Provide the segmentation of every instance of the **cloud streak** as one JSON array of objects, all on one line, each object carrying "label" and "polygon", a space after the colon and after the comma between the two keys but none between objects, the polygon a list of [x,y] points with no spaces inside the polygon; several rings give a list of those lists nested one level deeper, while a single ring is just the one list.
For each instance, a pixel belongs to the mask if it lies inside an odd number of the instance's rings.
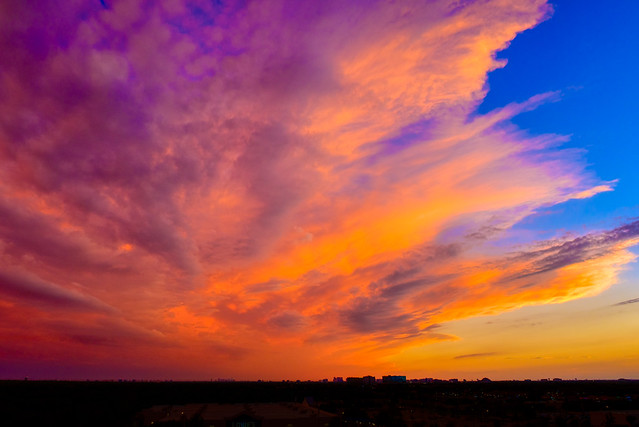
[{"label": "cloud streak", "polygon": [[467,354],[456,356],[453,358],[455,359],[477,358],[484,357],[492,356],[498,353],[490,352],[486,352],[488,353],[479,353]]},{"label": "cloud streak", "polygon": [[74,289],[68,289],[56,284],[48,282],[29,274],[21,273],[16,273],[0,272],[0,293],[9,297],[28,301],[34,304],[41,304],[47,307],[75,310],[109,312],[114,311],[114,309],[96,298]]},{"label": "cloud streak", "polygon": [[639,298],[635,298],[633,299],[627,300],[614,304],[614,306],[621,306],[635,303],[639,303]]}]

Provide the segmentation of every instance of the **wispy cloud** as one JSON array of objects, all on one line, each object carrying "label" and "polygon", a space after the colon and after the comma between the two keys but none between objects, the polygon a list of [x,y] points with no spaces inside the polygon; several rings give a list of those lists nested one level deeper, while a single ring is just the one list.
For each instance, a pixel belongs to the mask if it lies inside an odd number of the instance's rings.
[{"label": "wispy cloud", "polygon": [[485,352],[487,353],[478,353],[460,355],[453,358],[455,359],[459,359],[474,358],[487,357],[495,355],[499,353],[489,352]]},{"label": "wispy cloud", "polygon": [[0,272],[0,292],[4,297],[15,298],[28,301],[31,304],[40,304],[46,307],[51,308],[105,312],[113,312],[115,309],[96,298],[81,292],[79,290],[66,288],[59,285],[42,280],[39,278],[27,273],[11,272]]},{"label": "wispy cloud", "polygon": [[627,300],[614,304],[614,306],[619,306],[631,304],[635,303],[639,303],[639,298],[633,298],[635,299],[631,299]]}]

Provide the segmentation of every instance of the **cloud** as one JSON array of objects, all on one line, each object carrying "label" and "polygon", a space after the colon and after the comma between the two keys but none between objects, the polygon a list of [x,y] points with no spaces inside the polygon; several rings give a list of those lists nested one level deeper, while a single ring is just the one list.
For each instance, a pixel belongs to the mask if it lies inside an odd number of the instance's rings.
[{"label": "cloud", "polygon": [[298,330],[302,329],[305,325],[305,317],[297,313],[288,311],[286,312],[280,313],[270,319],[270,323],[279,328],[290,330]]},{"label": "cloud", "polygon": [[25,300],[32,304],[43,305],[49,308],[59,309],[106,312],[113,312],[115,309],[96,298],[74,289],[68,289],[56,284],[45,281],[37,277],[27,273],[11,272],[0,272],[0,293],[11,298],[16,298],[20,300]]},{"label": "cloud", "polygon": [[[638,226],[635,221],[606,232],[525,244],[516,254],[499,240],[504,232],[538,209],[612,190],[614,182],[603,182],[587,170],[580,152],[561,148],[567,137],[560,135],[531,136],[510,123],[514,116],[560,98],[559,92],[544,93],[480,116],[475,111],[487,92],[487,73],[506,64],[494,56],[519,34],[551,16],[551,7],[543,0],[470,2],[305,2],[272,0],[263,2],[171,1],[160,4],[138,1],[39,3],[37,10],[26,2],[6,1],[0,7],[0,60],[6,65],[0,85],[0,259],[3,299],[31,310],[42,330],[33,341],[64,336],[69,349],[85,349],[90,357],[100,357],[97,349],[130,347],[131,360],[145,361],[154,346],[167,346],[167,364],[189,361],[202,372],[227,369],[246,374],[277,365],[302,371],[299,360],[323,366],[385,361],[407,346],[456,338],[433,330],[442,322],[515,309],[527,305],[566,301],[599,292],[615,283],[618,272],[635,257],[626,249],[636,243]],[[61,309],[84,312],[57,326],[49,321]],[[19,342],[25,318],[4,331]],[[24,354],[37,352],[25,337]]]},{"label": "cloud", "polygon": [[[637,243],[636,221],[609,231],[597,232],[574,238],[544,242],[544,249],[533,248],[514,257],[506,256],[500,259],[475,259],[467,257],[476,243],[474,237],[458,245],[455,257],[424,261],[425,257],[401,257],[402,266],[409,274],[410,280],[396,272],[386,275],[386,280],[368,282],[361,292],[367,297],[359,296],[346,300],[339,322],[344,329],[344,334],[358,334],[381,340],[386,347],[393,337],[412,336],[416,339],[428,339],[428,333],[435,322],[454,320],[485,314],[495,314],[528,305],[562,302],[600,292],[613,284],[621,267],[635,258],[625,249]],[[449,274],[433,275],[433,270],[440,270]],[[357,282],[359,274],[352,274],[349,279]],[[376,268],[388,269],[391,264],[387,263]]]},{"label": "cloud", "polygon": [[635,299],[631,299],[627,300],[614,304],[614,306],[620,306],[629,304],[638,303],[639,302],[639,298],[633,298]]},{"label": "cloud", "polygon": [[486,352],[488,353],[477,353],[467,354],[456,356],[455,355],[454,359],[476,358],[493,356],[499,353],[490,352]]},{"label": "cloud", "polygon": [[598,258],[610,251],[610,248],[617,244],[629,241],[634,242],[639,236],[639,221],[635,221],[609,231],[601,233],[594,233],[566,241],[552,242],[548,242],[548,247],[542,249],[521,254],[516,257],[517,261],[528,259],[532,260],[531,266],[531,270],[518,277],[524,277],[553,270],[573,264],[586,261],[590,259]]}]

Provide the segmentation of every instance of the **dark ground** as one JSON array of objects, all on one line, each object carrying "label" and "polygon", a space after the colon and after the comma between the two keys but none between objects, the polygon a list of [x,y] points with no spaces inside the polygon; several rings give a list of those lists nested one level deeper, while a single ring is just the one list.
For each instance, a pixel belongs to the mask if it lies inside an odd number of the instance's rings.
[{"label": "dark ground", "polygon": [[338,415],[333,424],[344,426],[402,426],[421,427],[486,426],[495,427],[518,426],[626,426],[639,427],[639,381],[619,381],[505,382],[478,382],[407,384],[378,384],[371,386],[339,383],[286,382],[232,383],[212,382],[124,382],[0,381],[0,425],[7,426],[134,426],[141,425],[140,410],[156,405],[172,405],[196,403],[300,402],[310,395],[319,408]]}]

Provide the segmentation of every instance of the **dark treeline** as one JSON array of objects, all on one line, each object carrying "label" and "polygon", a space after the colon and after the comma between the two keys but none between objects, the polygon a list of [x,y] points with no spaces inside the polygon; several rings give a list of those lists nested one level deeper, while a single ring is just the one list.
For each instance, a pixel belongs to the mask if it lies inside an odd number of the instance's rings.
[{"label": "dark treeline", "polygon": [[[300,402],[309,396],[318,408],[338,415],[338,425],[354,425],[447,427],[468,425],[505,426],[509,425],[580,426],[598,426],[598,412],[607,427],[618,425],[637,426],[637,420],[631,411],[639,411],[639,381],[491,382],[430,383],[422,384],[378,384],[367,386],[341,383],[291,382],[128,382],[0,381],[0,408],[4,425],[131,426],[142,425],[138,415],[141,410],[157,405],[174,405],[197,403]],[[627,413],[621,422],[612,416],[614,411]]]}]

